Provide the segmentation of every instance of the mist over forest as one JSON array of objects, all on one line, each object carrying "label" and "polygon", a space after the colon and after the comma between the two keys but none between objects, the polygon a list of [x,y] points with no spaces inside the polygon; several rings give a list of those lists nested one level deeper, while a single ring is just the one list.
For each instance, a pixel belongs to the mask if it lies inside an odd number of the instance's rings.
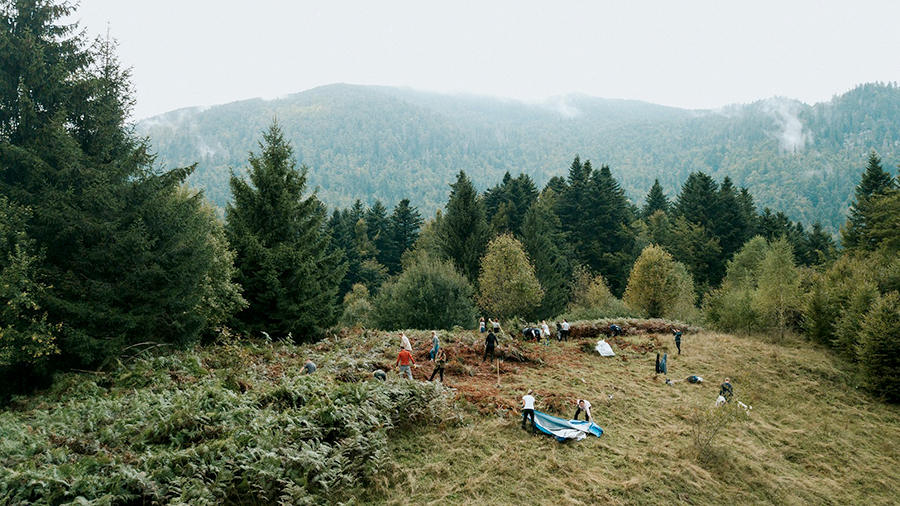
[{"label": "mist over forest", "polygon": [[240,174],[246,167],[247,152],[258,149],[259,134],[276,118],[294,148],[299,163],[309,167],[309,183],[329,208],[348,208],[358,199],[369,206],[378,199],[390,207],[406,197],[428,217],[444,205],[453,177],[463,169],[481,191],[497,183],[506,172],[528,175],[541,187],[555,176],[564,176],[574,155],[609,167],[633,203],[641,203],[656,178],[670,198],[675,196],[690,173],[701,171],[720,181],[726,176],[753,194],[760,209],[768,207],[808,226],[818,221],[826,231],[836,235],[847,214],[860,173],[872,148],[878,152],[889,171],[897,166],[900,125],[900,90],[895,83],[864,84],[827,102],[810,105],[789,98],[777,97],[715,110],[686,110],[630,100],[612,100],[573,94],[537,104],[468,95],[450,96],[398,88],[334,84],[273,100],[246,100],[208,108],[182,109],[138,122],[137,133],[149,136],[159,162],[168,168],[199,164],[188,182],[201,189],[220,208],[229,200],[228,180],[231,167]]}]

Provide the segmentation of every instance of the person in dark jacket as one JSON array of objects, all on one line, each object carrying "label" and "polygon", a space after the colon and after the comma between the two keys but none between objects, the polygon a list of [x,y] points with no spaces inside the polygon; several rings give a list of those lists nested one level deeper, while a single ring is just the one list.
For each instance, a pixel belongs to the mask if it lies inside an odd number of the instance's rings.
[{"label": "person in dark jacket", "polygon": [[494,358],[494,353],[495,347],[498,341],[493,331],[489,331],[485,341],[485,351],[483,361],[487,360],[489,355],[492,363]]},{"label": "person in dark jacket", "polygon": [[446,350],[444,348],[440,348],[437,352],[434,361],[434,369],[430,378],[429,377],[429,381],[433,381],[436,374],[439,374],[441,383],[443,380],[444,370],[447,360]]},{"label": "person in dark jacket", "polygon": [[730,378],[726,377],[724,382],[720,387],[719,396],[724,399],[725,402],[730,402],[734,394],[733,387],[730,382]]},{"label": "person in dark jacket", "polygon": [[678,354],[680,355],[681,351],[681,343],[682,333],[679,329],[672,332],[674,332],[674,339]]}]

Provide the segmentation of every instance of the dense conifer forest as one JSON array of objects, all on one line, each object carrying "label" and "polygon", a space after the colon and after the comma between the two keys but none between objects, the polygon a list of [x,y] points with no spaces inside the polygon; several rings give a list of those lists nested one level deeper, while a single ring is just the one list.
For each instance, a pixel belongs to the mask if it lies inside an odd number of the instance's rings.
[{"label": "dense conifer forest", "polygon": [[685,110],[634,101],[566,95],[540,105],[469,96],[446,96],[385,87],[330,85],[274,100],[249,100],[202,109],[183,109],[144,120],[136,125],[140,134],[149,136],[161,163],[173,167],[198,163],[190,181],[222,209],[228,200],[229,168],[240,169],[262,130],[276,117],[296,151],[298,162],[310,167],[309,182],[329,208],[349,208],[358,198],[370,206],[378,199],[390,207],[406,197],[428,218],[445,203],[447,186],[464,170],[480,192],[495,184],[506,173],[527,175],[541,187],[555,176],[565,177],[569,163],[576,154],[599,165],[608,165],[630,201],[638,204],[656,179],[671,198],[692,172],[704,172],[719,181],[729,177],[735,186],[749,188],[760,207],[783,212],[790,218],[808,225],[818,221],[828,233],[836,234],[845,218],[860,171],[871,149],[876,149],[890,169],[900,163],[898,132],[900,128],[900,90],[895,84],[869,83],[834,97],[831,101],[809,105],[782,96],[713,110]]}]

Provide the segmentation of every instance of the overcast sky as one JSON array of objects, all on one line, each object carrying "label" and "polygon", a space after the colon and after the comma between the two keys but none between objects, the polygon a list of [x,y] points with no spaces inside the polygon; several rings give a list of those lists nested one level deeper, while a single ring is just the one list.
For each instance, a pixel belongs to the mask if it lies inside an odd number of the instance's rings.
[{"label": "overcast sky", "polygon": [[403,86],[426,91],[471,93],[534,101],[575,92],[605,98],[634,99],[690,109],[713,108],[779,96],[794,98],[810,104],[827,100],[865,82],[900,82],[900,35],[895,24],[900,18],[900,0],[801,1],[785,0],[534,1],[448,0],[321,0],[83,0],[74,17],[91,36],[109,34],[118,41],[121,64],[132,67],[137,103],[133,117],[140,119],[183,107],[215,105],[254,97],[273,98],[333,83]]}]

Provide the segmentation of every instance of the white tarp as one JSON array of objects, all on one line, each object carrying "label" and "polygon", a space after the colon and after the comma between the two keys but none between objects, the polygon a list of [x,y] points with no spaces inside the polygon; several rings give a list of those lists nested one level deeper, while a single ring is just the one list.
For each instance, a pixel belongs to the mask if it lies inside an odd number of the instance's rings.
[{"label": "white tarp", "polygon": [[538,430],[556,437],[558,441],[562,442],[568,439],[582,440],[588,435],[593,435],[599,437],[603,435],[604,430],[593,422],[577,420],[566,420],[546,414],[542,412],[535,410],[535,424]]},{"label": "white tarp", "polygon": [[599,340],[595,348],[598,353],[602,356],[616,356],[612,349],[610,345],[604,340]]}]

